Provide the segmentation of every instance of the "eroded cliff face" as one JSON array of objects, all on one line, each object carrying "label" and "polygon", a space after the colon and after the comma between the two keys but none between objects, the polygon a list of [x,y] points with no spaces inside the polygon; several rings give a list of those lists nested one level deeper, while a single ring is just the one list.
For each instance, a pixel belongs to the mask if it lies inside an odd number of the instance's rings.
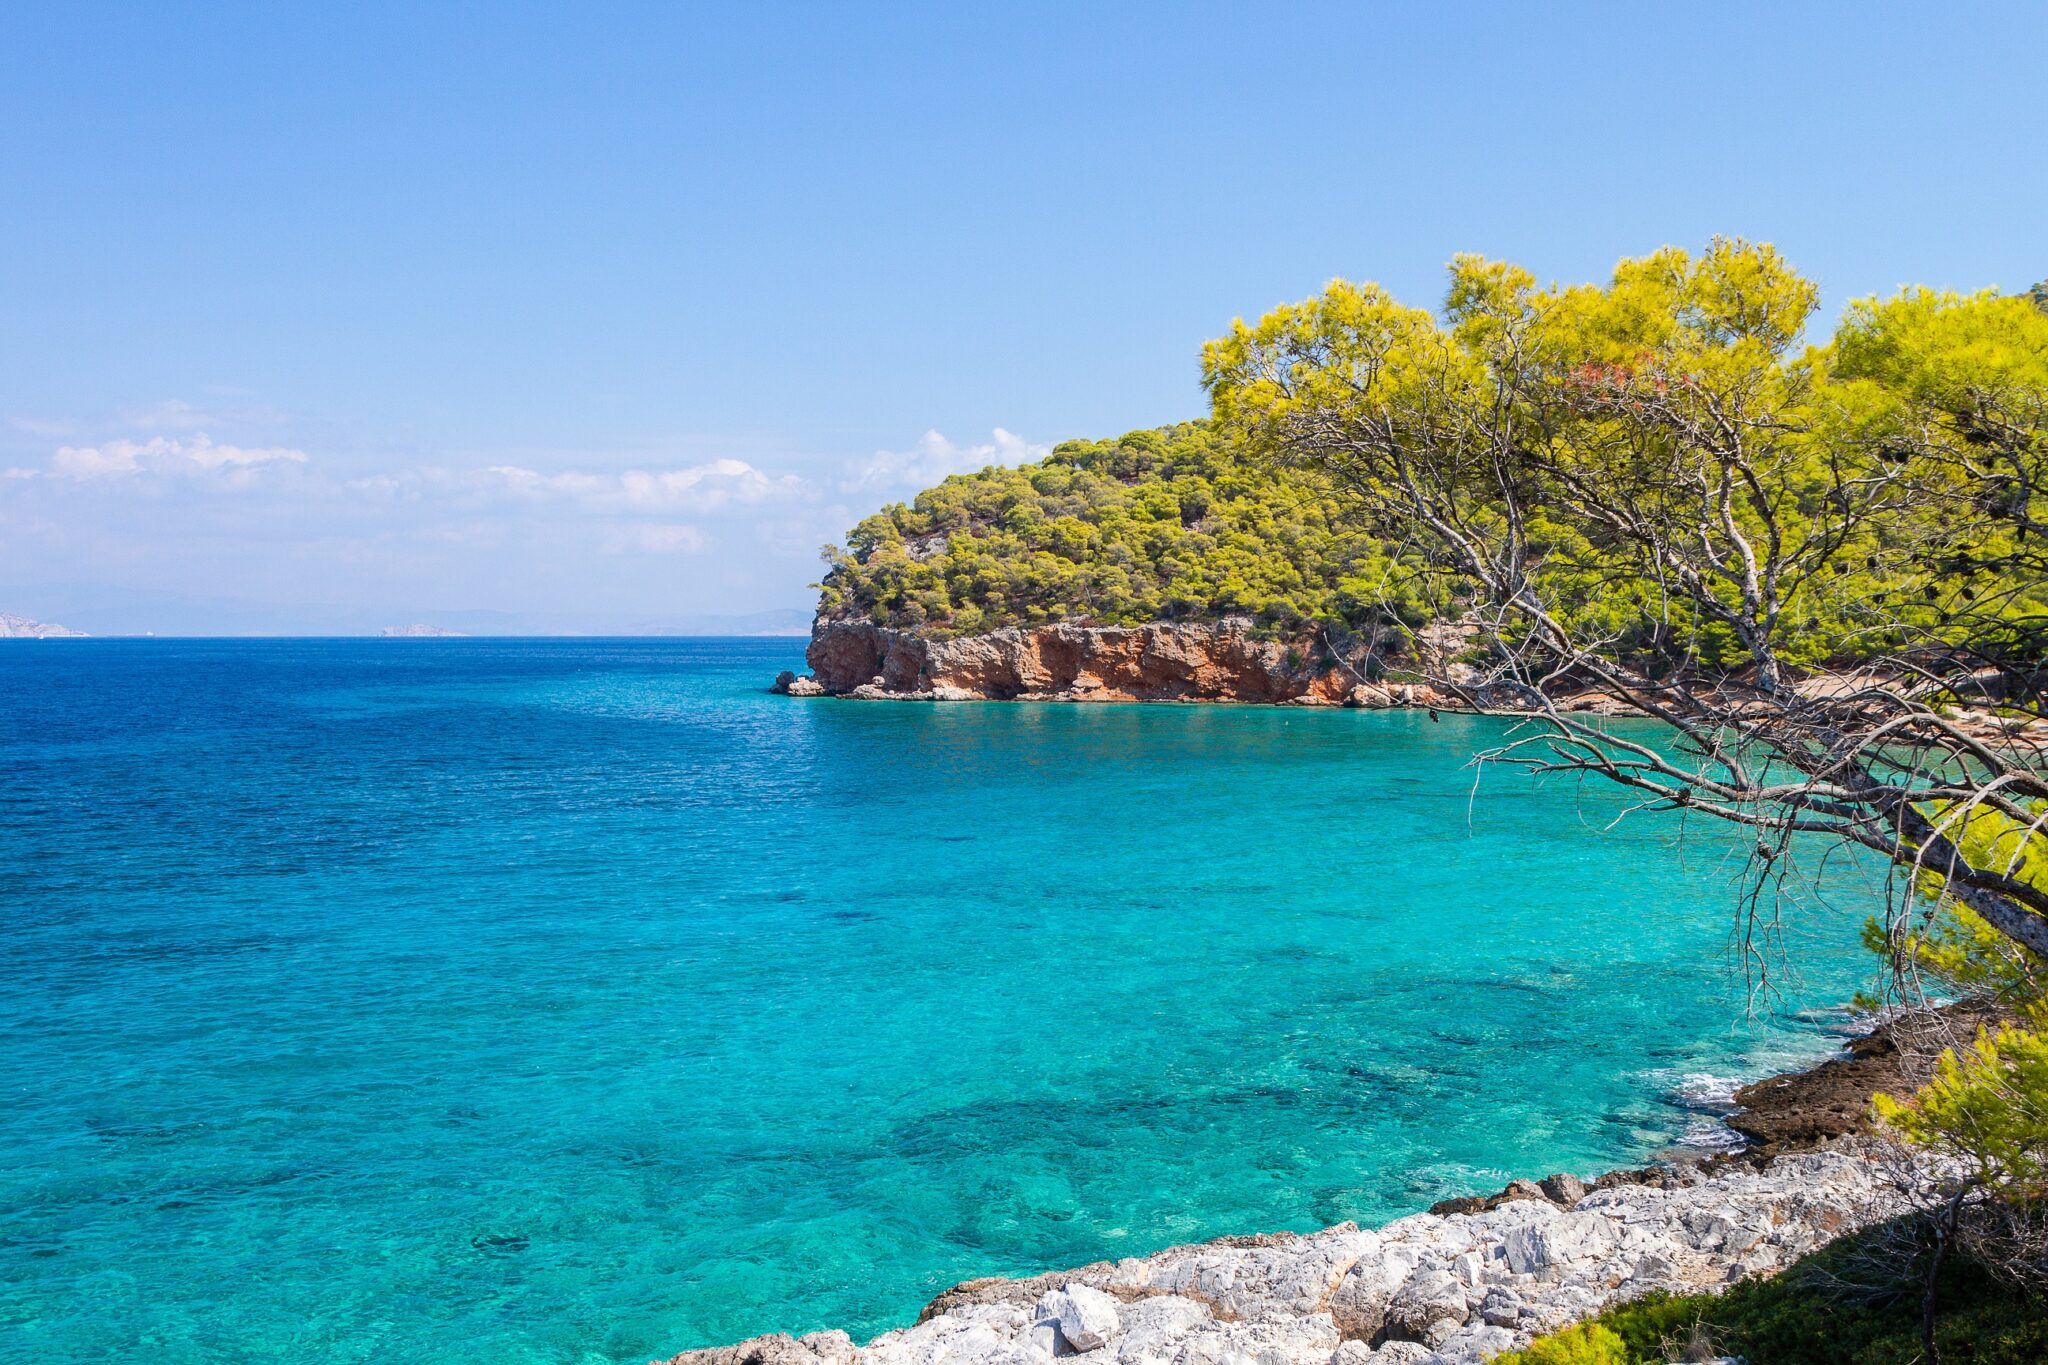
[{"label": "eroded cliff face", "polygon": [[1324,705],[1428,705],[1435,697],[1425,688],[1376,681],[1381,671],[1373,655],[1386,641],[1331,628],[1281,640],[1257,638],[1248,619],[1231,617],[1222,621],[1096,628],[1069,623],[1005,628],[983,635],[938,641],[858,620],[818,620],[806,655],[813,676],[778,678],[777,689],[795,695],[841,695],[867,699],[1141,701],[1185,700]]}]

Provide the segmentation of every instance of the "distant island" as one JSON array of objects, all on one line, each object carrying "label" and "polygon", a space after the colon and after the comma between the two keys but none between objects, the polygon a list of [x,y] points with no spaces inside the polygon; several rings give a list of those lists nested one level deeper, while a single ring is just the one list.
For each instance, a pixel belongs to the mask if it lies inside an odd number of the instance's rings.
[{"label": "distant island", "polygon": [[85,632],[76,631],[59,624],[42,622],[24,617],[5,614],[0,614],[0,638],[86,638]]},{"label": "distant island", "polygon": [[382,628],[380,635],[384,638],[465,638],[467,633],[448,629],[424,623],[415,623],[407,625]]}]

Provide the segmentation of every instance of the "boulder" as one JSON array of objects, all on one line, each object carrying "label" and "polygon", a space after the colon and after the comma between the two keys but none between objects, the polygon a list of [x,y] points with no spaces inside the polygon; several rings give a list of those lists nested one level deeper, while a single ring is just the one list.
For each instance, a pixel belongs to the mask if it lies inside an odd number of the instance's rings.
[{"label": "boulder", "polygon": [[800,675],[786,670],[778,675],[771,690],[777,694],[794,697],[814,697],[826,695],[826,689],[812,677]]},{"label": "boulder", "polygon": [[1077,1284],[1048,1294],[1038,1304],[1038,1317],[1056,1322],[1062,1339],[1076,1352],[1087,1352],[1101,1348],[1117,1335],[1121,1326],[1117,1300],[1102,1291],[1083,1285]]},{"label": "boulder", "polygon": [[1385,1330],[1389,1335],[1411,1340],[1429,1341],[1466,1322],[1469,1315],[1466,1287],[1448,1270],[1424,1267],[1412,1274],[1388,1303]]},{"label": "boulder", "polygon": [[1422,1343],[1409,1341],[1389,1341],[1381,1346],[1371,1358],[1373,1365],[1427,1365],[1438,1360],[1436,1353]]},{"label": "boulder", "polygon": [[1438,1357],[1445,1361],[1477,1364],[1514,1348],[1517,1343],[1516,1333],[1508,1328],[1475,1321],[1447,1334],[1433,1344]]},{"label": "boulder", "polygon": [[1494,1286],[1487,1290],[1478,1307],[1478,1318],[1491,1325],[1512,1328],[1517,1324],[1524,1312],[1525,1307],[1520,1297],[1513,1291],[1503,1286]]},{"label": "boulder", "polygon": [[669,1359],[664,1365],[837,1365],[851,1359],[854,1349],[851,1339],[843,1331],[812,1333],[799,1340],[784,1333],[769,1334],[749,1339],[731,1346],[683,1352]]},{"label": "boulder", "polygon": [[1342,1337],[1348,1340],[1370,1341],[1378,1337],[1385,1325],[1388,1306],[1394,1292],[1384,1281],[1378,1264],[1361,1262],[1341,1281],[1329,1300],[1328,1309]]},{"label": "boulder", "polygon": [[796,1342],[819,1360],[825,1362],[837,1362],[850,1361],[858,1349],[848,1333],[835,1329],[810,1333],[798,1337]]}]

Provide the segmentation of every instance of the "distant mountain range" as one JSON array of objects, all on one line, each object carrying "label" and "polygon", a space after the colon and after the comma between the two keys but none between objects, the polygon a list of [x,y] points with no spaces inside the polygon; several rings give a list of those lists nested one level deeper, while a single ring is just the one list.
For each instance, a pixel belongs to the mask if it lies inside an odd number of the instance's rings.
[{"label": "distant mountain range", "polygon": [[[594,614],[573,620],[544,614],[485,610],[367,609],[328,604],[278,604],[231,598],[206,598],[165,591],[74,584],[0,585],[0,612],[0,635],[189,636],[354,636],[415,635],[792,636],[809,634],[811,611],[791,608],[743,613],[686,613],[650,619]],[[69,629],[41,624],[61,620]]]}]

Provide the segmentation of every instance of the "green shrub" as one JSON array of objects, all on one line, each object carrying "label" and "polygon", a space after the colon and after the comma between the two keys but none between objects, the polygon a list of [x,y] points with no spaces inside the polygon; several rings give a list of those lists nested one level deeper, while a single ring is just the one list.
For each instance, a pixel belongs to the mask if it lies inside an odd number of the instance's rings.
[{"label": "green shrub", "polygon": [[[1809,1256],[1775,1278],[1745,1282],[1720,1295],[1648,1295],[1496,1360],[1496,1365],[1660,1365],[1683,1354],[1696,1341],[1755,1365],[1924,1365],[1921,1341],[1921,1286],[1914,1265],[1898,1263],[1897,1251],[1910,1225],[1898,1224],[1853,1236]],[[2048,1360],[2048,1300],[2014,1291],[1964,1259],[1949,1258],[1939,1286],[1936,1338],[1943,1365],[2041,1365]]]},{"label": "green shrub", "polygon": [[1621,1337],[1601,1323],[1595,1321],[1576,1325],[1534,1342],[1522,1351],[1509,1353],[1496,1357],[1496,1365],[1635,1365]]}]

